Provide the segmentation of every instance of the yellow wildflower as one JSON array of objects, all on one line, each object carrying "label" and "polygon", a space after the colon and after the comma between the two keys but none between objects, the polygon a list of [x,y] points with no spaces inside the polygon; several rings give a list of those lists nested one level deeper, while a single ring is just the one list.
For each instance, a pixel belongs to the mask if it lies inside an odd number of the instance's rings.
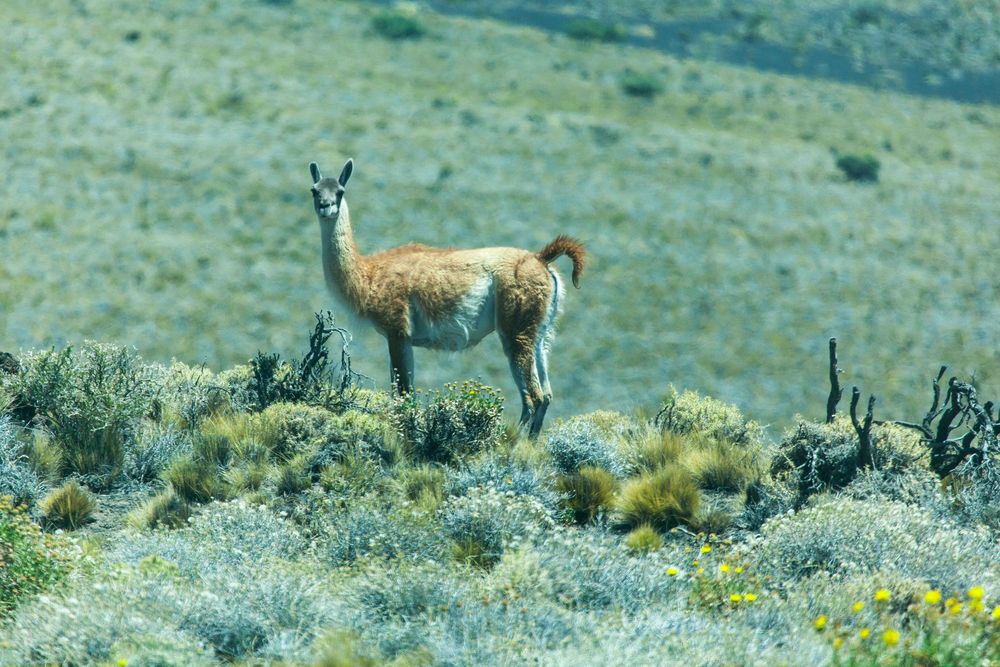
[{"label": "yellow wildflower", "polygon": [[886,629],[882,636],[883,642],[888,646],[893,646],[898,643],[900,636],[899,632],[893,629]]},{"label": "yellow wildflower", "polygon": [[743,572],[743,567],[738,566],[734,568],[734,572],[738,574]]},{"label": "yellow wildflower", "polygon": [[731,602],[735,602],[733,603],[740,602],[743,598],[743,596],[739,594],[733,593],[735,594],[731,594],[729,598]]},{"label": "yellow wildflower", "polygon": [[932,589],[926,593],[924,597],[924,601],[928,604],[934,605],[939,604],[942,598],[941,591],[936,589]]},{"label": "yellow wildflower", "polygon": [[863,607],[865,606],[863,601],[858,601],[852,605],[852,610],[856,613],[862,611]]},{"label": "yellow wildflower", "polygon": [[882,588],[875,592],[874,597],[875,600],[881,602],[889,601],[891,597],[890,592],[886,589]]},{"label": "yellow wildflower", "polygon": [[968,590],[967,594],[970,600],[982,600],[984,593],[984,589],[980,586],[973,586]]},{"label": "yellow wildflower", "polygon": [[[759,598],[756,594],[752,593],[745,593],[743,597],[746,601],[751,602],[755,601]],[[1000,607],[997,608],[1000,609]]]},{"label": "yellow wildflower", "polygon": [[675,576],[679,573],[678,572],[677,568],[672,567],[668,567],[670,568],[667,568],[666,573],[670,576]]},{"label": "yellow wildflower", "polygon": [[699,567],[696,571],[696,574],[700,575],[703,574],[704,570],[704,569]]},{"label": "yellow wildflower", "polygon": [[814,625],[817,630],[822,630],[826,626],[827,622],[827,615],[820,615],[814,620]]},{"label": "yellow wildflower", "polygon": [[833,647],[834,649],[838,649],[842,646],[843,642],[842,638],[838,637],[833,640]]},{"label": "yellow wildflower", "polygon": [[697,566],[699,565],[699,561],[697,560],[693,560],[692,563],[693,566]]},{"label": "yellow wildflower", "polygon": [[974,599],[969,602],[968,606],[970,613],[981,613],[984,609],[984,605],[981,600]]},{"label": "yellow wildflower", "polygon": [[955,605],[958,604],[958,600],[954,597],[949,597],[945,602],[945,607],[950,608]]},{"label": "yellow wildflower", "polygon": [[859,632],[859,636],[863,641],[863,639],[867,639],[870,635],[870,629],[866,627],[862,628]]},{"label": "yellow wildflower", "polygon": [[728,572],[730,568],[729,567],[726,563],[722,563],[719,567],[720,572],[726,573]]},{"label": "yellow wildflower", "polygon": [[949,607],[949,612],[954,615],[959,614],[962,610],[963,606],[961,603],[957,603]]},{"label": "yellow wildflower", "polygon": [[700,549],[701,553],[706,554],[710,553],[712,551],[712,547],[708,544],[704,544]]},{"label": "yellow wildflower", "polygon": [[1000,620],[1000,606],[995,606],[991,613],[991,617],[995,620]]}]

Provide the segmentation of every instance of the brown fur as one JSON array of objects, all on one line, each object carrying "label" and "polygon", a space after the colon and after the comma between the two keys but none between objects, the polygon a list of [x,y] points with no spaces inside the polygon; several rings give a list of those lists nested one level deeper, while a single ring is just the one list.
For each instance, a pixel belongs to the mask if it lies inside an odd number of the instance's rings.
[{"label": "brown fur", "polygon": [[[561,234],[538,253],[506,246],[463,250],[434,248],[422,245],[407,245],[363,257],[354,243],[349,210],[342,193],[354,166],[349,161],[339,180],[320,177],[318,167],[314,171],[313,193],[323,235],[323,264],[328,288],[340,294],[359,315],[372,321],[388,342],[393,380],[404,393],[412,388],[412,345],[417,344],[435,347],[436,326],[446,327],[455,320],[470,326],[465,309],[478,306],[477,312],[489,317],[502,342],[522,395],[522,426],[530,424],[530,435],[537,435],[551,397],[544,360],[552,334],[555,284],[548,265],[561,255],[568,255],[573,261],[572,283],[578,288],[586,254],[582,243]],[[484,285],[495,301],[495,313],[484,310],[487,296],[476,293]],[[464,347],[473,344],[490,329],[479,327],[473,341],[466,328]],[[412,331],[417,314],[421,319],[423,331]],[[413,335],[425,335],[424,342],[414,342]],[[536,358],[539,349],[543,359]]]}]

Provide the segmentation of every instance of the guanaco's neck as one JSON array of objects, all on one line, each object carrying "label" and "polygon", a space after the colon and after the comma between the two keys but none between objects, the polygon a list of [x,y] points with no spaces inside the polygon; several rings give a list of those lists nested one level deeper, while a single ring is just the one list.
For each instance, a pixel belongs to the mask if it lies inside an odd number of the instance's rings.
[{"label": "guanaco's neck", "polygon": [[354,241],[347,201],[343,200],[340,205],[339,217],[334,221],[319,217],[321,233],[322,260],[326,285],[333,292],[340,295],[358,311],[363,311],[367,296],[367,282],[362,274],[363,262]]}]

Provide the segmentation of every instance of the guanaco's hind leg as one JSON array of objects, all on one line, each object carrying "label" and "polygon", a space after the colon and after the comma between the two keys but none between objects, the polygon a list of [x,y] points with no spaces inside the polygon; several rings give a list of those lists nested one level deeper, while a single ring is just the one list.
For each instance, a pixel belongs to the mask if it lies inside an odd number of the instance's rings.
[{"label": "guanaco's hind leg", "polygon": [[414,378],[414,364],[412,344],[409,337],[389,337],[388,341],[390,360],[390,382],[392,386],[396,387],[400,394],[407,394],[412,391]]},{"label": "guanaco's hind leg", "polygon": [[[537,377],[533,345],[530,340],[522,336],[509,337],[501,333],[500,338],[503,346],[504,352],[507,357],[513,378],[520,394],[522,405],[522,411],[519,423],[519,430],[529,429],[529,437],[534,438],[538,436],[538,431],[535,427],[538,412],[543,403],[543,393]],[[538,425],[539,430],[541,425],[539,420]]]},{"label": "guanaco's hind leg", "polygon": [[549,382],[548,365],[548,341],[543,339],[538,342],[535,351],[535,366],[542,394],[541,401],[537,404],[533,417],[529,434],[531,438],[536,438],[541,430],[547,409],[552,401],[552,390]]}]

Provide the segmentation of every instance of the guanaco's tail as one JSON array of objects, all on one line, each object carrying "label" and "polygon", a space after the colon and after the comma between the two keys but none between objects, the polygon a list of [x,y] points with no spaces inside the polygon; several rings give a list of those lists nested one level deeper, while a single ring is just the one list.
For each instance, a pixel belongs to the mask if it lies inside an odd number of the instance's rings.
[{"label": "guanaco's tail", "polygon": [[586,253],[584,245],[580,242],[566,235],[559,235],[536,255],[540,261],[547,265],[560,256],[565,254],[571,258],[573,264],[572,279],[573,284],[576,288],[580,287],[579,280],[585,265]]}]

